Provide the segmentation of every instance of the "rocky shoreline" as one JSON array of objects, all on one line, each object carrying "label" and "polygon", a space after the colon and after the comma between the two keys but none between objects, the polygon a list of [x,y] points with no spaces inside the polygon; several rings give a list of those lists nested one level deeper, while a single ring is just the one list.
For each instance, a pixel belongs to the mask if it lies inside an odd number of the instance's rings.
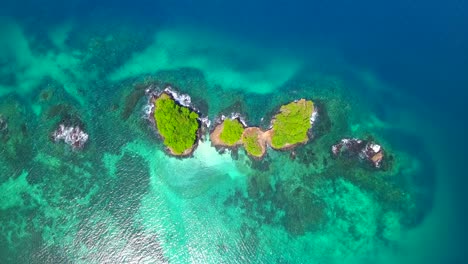
[{"label": "rocky shoreline", "polygon": [[384,157],[384,151],[382,147],[378,144],[372,141],[363,140],[355,138],[343,138],[331,148],[332,153],[335,157],[344,156],[348,158],[357,158],[370,164],[376,168],[380,168]]}]

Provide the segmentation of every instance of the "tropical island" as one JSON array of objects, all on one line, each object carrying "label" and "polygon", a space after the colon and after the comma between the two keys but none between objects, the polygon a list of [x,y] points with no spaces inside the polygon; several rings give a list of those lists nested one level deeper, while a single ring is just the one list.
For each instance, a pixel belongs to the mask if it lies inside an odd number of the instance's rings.
[{"label": "tropical island", "polygon": [[221,122],[216,126],[210,135],[211,141],[214,146],[231,148],[242,145],[248,154],[255,158],[262,158],[266,152],[267,146],[271,146],[274,149],[280,150],[292,148],[299,144],[306,143],[309,139],[308,132],[311,128],[317,114],[314,110],[313,102],[309,100],[301,99],[279,107],[279,112],[273,117],[270,129],[264,131],[258,127],[248,127],[238,117],[232,118],[221,118]]},{"label": "tropical island", "polygon": [[218,146],[232,147],[243,144],[242,137],[245,130],[244,126],[238,118],[226,118],[218,125],[215,128],[211,134],[210,137],[212,141],[213,145]]},{"label": "tropical island", "polygon": [[293,147],[298,144],[307,142],[309,138],[307,133],[312,127],[313,120],[315,119],[314,114],[314,106],[313,101],[302,99],[282,106],[281,107],[278,114],[273,118],[270,140],[269,143],[275,149],[283,149]]},{"label": "tropical island", "polygon": [[[317,110],[311,100],[301,99],[282,105],[273,117],[267,130],[263,130],[259,127],[247,125],[240,114],[232,113],[230,117],[222,115],[217,121],[209,136],[212,146],[231,149],[243,147],[248,155],[256,159],[263,158],[268,147],[277,150],[290,150],[298,145],[307,143],[310,138],[310,132],[317,117]],[[169,153],[175,156],[188,156],[192,154],[196,147],[199,139],[203,137],[204,129],[210,126],[208,118],[201,118],[199,113],[191,104],[190,96],[173,91],[170,87],[166,87],[161,93],[148,88],[149,101],[147,113],[149,118],[154,124]],[[383,152],[381,146],[371,141],[345,138],[331,147],[334,158],[342,154],[348,157],[355,156],[366,161],[376,168],[380,168],[383,157]]]},{"label": "tropical island", "polygon": [[[306,142],[310,139],[308,133],[311,129],[317,113],[311,100],[300,99],[281,106],[278,112],[273,118],[269,129],[265,131],[258,127],[248,125],[237,113],[229,117],[222,116],[210,134],[211,143],[216,147],[233,148],[243,146],[248,154],[253,157],[259,159],[266,154],[267,145],[277,150],[289,149]],[[202,135],[202,125],[210,126],[207,118],[201,118],[199,113],[191,104],[190,96],[177,93],[168,86],[162,91],[158,92],[150,88],[146,91],[149,96],[149,102],[147,112],[149,120],[153,122],[169,153],[175,156],[189,156],[197,146],[198,140]]]},{"label": "tropical island", "polygon": [[200,126],[199,118],[199,114],[192,109],[177,102],[169,90],[166,90],[158,95],[153,93],[150,100],[152,101],[152,109],[151,113],[158,131],[163,139],[164,144],[172,155],[179,156],[187,156],[191,154],[195,148],[197,141],[197,137]]}]

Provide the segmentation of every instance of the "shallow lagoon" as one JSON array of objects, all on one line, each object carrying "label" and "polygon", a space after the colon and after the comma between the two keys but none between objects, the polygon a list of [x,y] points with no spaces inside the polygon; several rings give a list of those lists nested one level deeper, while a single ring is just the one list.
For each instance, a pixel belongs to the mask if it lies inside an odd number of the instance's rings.
[{"label": "shallow lagoon", "polygon": [[[36,33],[30,23],[9,17],[2,19],[0,33],[4,38],[1,55],[0,112],[8,122],[8,131],[0,142],[1,259],[9,263],[103,263],[161,262],[182,263],[279,263],[392,261],[401,258],[415,263],[431,256],[427,251],[436,245],[422,239],[428,234],[442,239],[451,237],[452,231],[439,226],[450,226],[454,206],[450,188],[440,178],[454,168],[444,155],[448,147],[437,141],[447,133],[442,126],[435,129],[426,114],[430,106],[382,80],[371,70],[362,68],[342,59],[337,51],[319,55],[314,48],[307,57],[274,45],[265,48],[264,43],[201,26],[168,23],[154,27],[133,23],[93,20],[83,23],[75,19],[41,25],[42,31]],[[299,98],[312,99],[322,109],[311,142],[297,149],[296,159],[291,160],[290,153],[270,150],[262,161],[249,159],[243,150],[219,153],[206,141],[200,143],[191,158],[180,159],[169,156],[151,124],[144,118],[145,90],[149,84],[163,85],[169,83],[181,92],[190,94],[194,105],[213,119],[220,113],[240,112],[251,125],[265,127],[280,105]],[[341,137],[374,137],[392,157],[391,168],[383,172],[330,156],[330,147]],[[88,144],[80,152],[53,142],[49,135],[63,119],[83,126],[90,136]]]}]

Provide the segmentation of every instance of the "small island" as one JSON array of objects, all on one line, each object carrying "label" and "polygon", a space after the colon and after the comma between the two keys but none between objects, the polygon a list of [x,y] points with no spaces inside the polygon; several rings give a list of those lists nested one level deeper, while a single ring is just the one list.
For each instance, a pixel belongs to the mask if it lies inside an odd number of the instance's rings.
[{"label": "small island", "polygon": [[214,146],[219,146],[231,147],[242,144],[242,136],[244,132],[244,127],[238,118],[228,118],[223,120],[218,126],[217,125],[211,134],[210,137]]},{"label": "small island", "polygon": [[265,155],[267,146],[271,146],[274,149],[280,150],[292,148],[299,144],[306,143],[309,139],[308,132],[311,128],[316,116],[316,112],[312,101],[301,99],[282,106],[272,120],[270,130],[264,131],[257,127],[246,127],[239,117],[229,118],[222,117],[221,120],[210,135],[211,141],[214,146],[231,148],[243,145],[247,153],[254,158],[261,158]]},{"label": "small island", "polygon": [[256,127],[250,127],[246,129],[245,129],[244,133],[242,137],[243,142],[246,152],[250,155],[256,158],[262,158],[266,152],[266,146],[267,144],[265,135],[267,135],[267,133],[262,131],[260,128]]},{"label": "small island", "polygon": [[156,126],[166,146],[171,154],[177,156],[187,156],[191,154],[196,146],[198,130],[200,129],[199,117],[198,113],[187,107],[180,104],[173,98],[169,92],[165,91],[158,95],[153,95],[151,100],[153,100],[153,115]]},{"label": "small island", "polygon": [[307,133],[312,127],[312,117],[314,113],[314,106],[313,101],[302,99],[282,106],[281,107],[278,114],[272,119],[271,139],[269,142],[274,149],[284,149],[292,147],[298,144],[305,143],[309,140]]}]

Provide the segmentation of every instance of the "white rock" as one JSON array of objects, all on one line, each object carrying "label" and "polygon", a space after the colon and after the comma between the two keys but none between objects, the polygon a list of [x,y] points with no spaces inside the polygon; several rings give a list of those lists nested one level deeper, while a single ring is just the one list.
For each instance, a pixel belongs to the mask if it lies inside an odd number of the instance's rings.
[{"label": "white rock", "polygon": [[211,122],[208,117],[203,117],[205,118],[199,118],[199,120],[209,128],[211,124]]},{"label": "white rock", "polygon": [[377,144],[371,144],[370,146],[372,150],[376,153],[377,153],[381,150],[381,146]]},{"label": "white rock", "polygon": [[67,127],[63,124],[60,124],[58,128],[53,133],[53,138],[56,142],[62,140],[67,144],[68,144],[75,148],[79,148],[83,146],[87,141],[89,137],[89,135],[83,131],[77,126],[75,127],[71,126]]}]

